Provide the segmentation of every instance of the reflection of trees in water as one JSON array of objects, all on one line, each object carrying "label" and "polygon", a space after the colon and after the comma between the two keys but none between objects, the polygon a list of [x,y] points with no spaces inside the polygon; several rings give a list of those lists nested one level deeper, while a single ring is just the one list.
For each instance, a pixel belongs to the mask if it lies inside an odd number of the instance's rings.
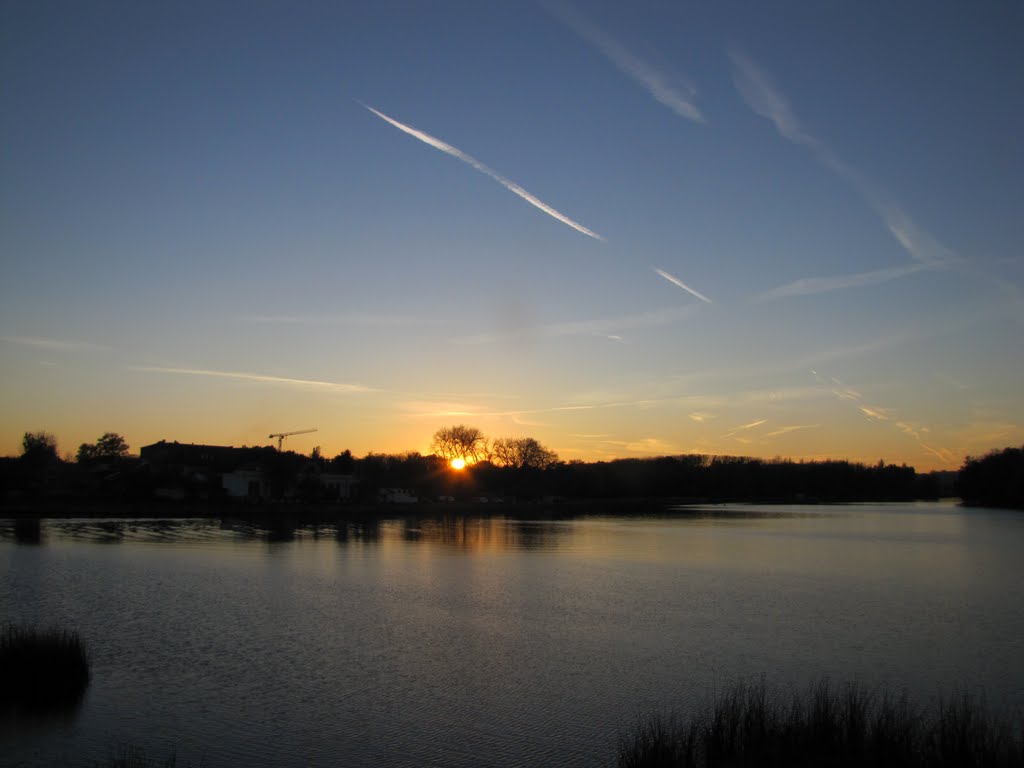
[{"label": "reflection of trees in water", "polygon": [[266,541],[274,543],[281,542],[292,542],[295,538],[295,533],[297,526],[293,520],[286,518],[269,518],[264,525],[264,537]]},{"label": "reflection of trees in water", "polygon": [[554,548],[570,529],[567,523],[544,520],[518,520],[499,515],[485,516],[446,514],[383,519],[369,514],[328,523],[320,521],[309,522],[292,515],[265,516],[257,518],[173,519],[48,520],[44,523],[38,518],[20,518],[9,522],[0,532],[0,537],[26,544],[39,544],[52,537],[100,543],[141,542],[170,544],[190,541],[249,540],[270,543],[288,543],[304,538],[319,539],[332,536],[339,544],[361,543],[376,544],[386,537],[411,542],[434,543],[469,551],[509,551]]},{"label": "reflection of trees in water", "polygon": [[[774,509],[770,507],[751,508],[722,506],[683,505],[675,507],[668,507],[668,514],[650,515],[650,519],[666,519],[683,518],[715,520],[776,519],[823,517],[824,513],[809,507],[805,510],[783,509]],[[830,515],[835,515],[835,511],[831,511]]]},{"label": "reflection of trees in water", "polygon": [[380,521],[374,518],[343,522],[339,522],[336,527],[335,538],[340,544],[358,543],[373,544],[379,543],[381,536]]},{"label": "reflection of trees in water", "polygon": [[564,523],[546,522],[518,522],[513,524],[518,537],[517,549],[550,549],[554,547],[570,533],[570,526]]},{"label": "reflection of trees in water", "polygon": [[37,545],[43,543],[43,534],[40,518],[17,518],[14,524],[14,539],[19,544]]},{"label": "reflection of trees in water", "polygon": [[407,518],[402,521],[402,539],[406,541],[415,542],[422,540],[423,536],[423,532],[418,519]]},{"label": "reflection of trees in water", "polygon": [[[446,515],[437,517],[406,520],[403,530],[403,538],[418,541],[427,541],[470,551],[518,551],[532,549],[552,549],[569,528],[565,525],[546,522],[520,522],[501,517],[479,517],[460,515]],[[404,530],[415,531],[415,535],[405,536]]]},{"label": "reflection of trees in water", "polygon": [[96,543],[120,543],[124,540],[126,521],[116,520],[84,521],[75,520],[73,521],[63,521],[54,525],[55,529],[68,538],[87,540]]}]

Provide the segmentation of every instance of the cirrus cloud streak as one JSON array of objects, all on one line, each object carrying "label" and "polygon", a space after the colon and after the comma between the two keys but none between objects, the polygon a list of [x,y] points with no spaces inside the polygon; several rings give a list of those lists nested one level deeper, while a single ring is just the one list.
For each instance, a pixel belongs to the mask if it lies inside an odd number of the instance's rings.
[{"label": "cirrus cloud streak", "polygon": [[689,286],[681,280],[673,275],[658,268],[654,268],[654,271],[660,276],[669,282],[686,291],[702,301],[709,304],[713,303],[711,299]]},{"label": "cirrus cloud streak", "polygon": [[285,377],[245,372],[221,371],[214,370],[155,366],[133,366],[128,369],[143,372],[219,378],[242,381],[291,386],[309,389],[346,393],[357,393],[374,391],[370,388],[362,385]]},{"label": "cirrus cloud streak", "polygon": [[697,89],[691,82],[678,77],[672,78],[639,58],[572,7],[564,3],[558,4],[546,3],[548,10],[567,25],[580,36],[598,48],[613,65],[644,88],[654,99],[685,119],[700,123],[706,122],[704,116],[696,104]]},{"label": "cirrus cloud streak", "polygon": [[600,241],[605,241],[604,237],[558,211],[530,193],[514,182],[506,178],[475,158],[453,146],[431,135],[400,122],[365,104],[361,104],[365,109],[402,131],[426,144],[467,164],[473,168],[496,181],[507,189],[550,216],[579,232]]}]

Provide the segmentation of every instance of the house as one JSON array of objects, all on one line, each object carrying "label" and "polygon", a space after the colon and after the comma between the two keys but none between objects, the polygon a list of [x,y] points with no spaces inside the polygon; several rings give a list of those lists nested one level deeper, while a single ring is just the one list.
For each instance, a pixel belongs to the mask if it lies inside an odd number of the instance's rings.
[{"label": "house", "polygon": [[263,471],[255,467],[240,468],[222,475],[221,480],[223,489],[230,498],[254,501],[261,500],[268,497],[268,484],[264,476]]},{"label": "house", "polygon": [[393,504],[405,504],[418,502],[418,498],[410,489],[396,488],[382,488],[378,490],[377,499],[378,503]]},{"label": "house", "polygon": [[332,473],[322,472],[319,476],[319,480],[321,487],[323,496],[325,500],[334,501],[345,501],[351,499],[355,482],[354,476],[349,474]]}]

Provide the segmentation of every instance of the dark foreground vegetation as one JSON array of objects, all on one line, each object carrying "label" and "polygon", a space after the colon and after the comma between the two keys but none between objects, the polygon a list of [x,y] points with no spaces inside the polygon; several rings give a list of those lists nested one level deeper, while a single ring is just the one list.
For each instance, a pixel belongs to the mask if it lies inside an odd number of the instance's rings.
[{"label": "dark foreground vegetation", "polygon": [[[966,693],[956,694],[927,709],[916,708],[904,694],[875,693],[855,684],[836,686],[823,679],[802,692],[785,694],[769,689],[764,682],[735,684],[704,710],[688,717],[653,715],[641,719],[633,729],[619,737],[616,765],[620,768],[1017,768],[1024,765],[1024,720],[1019,712],[1015,719],[998,717],[989,711],[982,700]],[[105,760],[94,764],[95,768],[175,768],[177,761],[174,752],[161,760],[132,745],[121,745]]]},{"label": "dark foreground vegetation", "polygon": [[975,506],[1006,507],[1024,510],[1024,447],[1020,448],[1006,448],[1000,451],[993,451],[980,458],[969,457],[960,471],[958,479],[958,492],[966,505]]},{"label": "dark foreground vegetation", "polygon": [[768,768],[831,767],[846,768],[952,768],[1024,766],[1024,736],[1019,712],[1016,721],[994,717],[978,699],[964,693],[942,701],[929,711],[916,708],[903,696],[872,693],[857,685],[835,686],[824,680],[810,687],[806,692],[784,695],[769,690],[764,683],[739,684],[729,689],[703,712],[687,717],[654,715],[640,721],[633,731],[619,738],[618,768]]},{"label": "dark foreground vegetation", "polygon": [[85,646],[76,632],[58,629],[44,630],[6,625],[0,635],[0,710],[26,714],[74,707],[80,700],[90,680],[90,661]]},{"label": "dark foreground vegetation", "polygon": [[95,768],[177,768],[177,758],[174,752],[165,758],[161,759],[151,756],[140,748],[133,745],[121,745],[105,760],[94,764]]}]

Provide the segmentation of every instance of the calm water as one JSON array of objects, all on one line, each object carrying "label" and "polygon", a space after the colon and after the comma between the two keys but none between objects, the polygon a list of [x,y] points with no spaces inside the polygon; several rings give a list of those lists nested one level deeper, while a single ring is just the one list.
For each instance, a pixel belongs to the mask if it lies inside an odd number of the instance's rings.
[{"label": "calm water", "polygon": [[652,707],[692,707],[735,679],[764,677],[771,685],[800,686],[819,676],[908,689],[920,703],[956,686],[983,689],[992,708],[1024,708],[1024,513],[933,505],[719,508],[689,516],[522,521],[493,518],[414,519],[269,531],[217,521],[43,521],[40,544],[27,544],[12,521],[0,521],[0,620],[78,628],[93,653],[93,681],[77,715],[61,722],[0,724],[0,762],[13,765],[89,765],[125,742],[207,766],[421,766],[608,765],[617,734]]}]

